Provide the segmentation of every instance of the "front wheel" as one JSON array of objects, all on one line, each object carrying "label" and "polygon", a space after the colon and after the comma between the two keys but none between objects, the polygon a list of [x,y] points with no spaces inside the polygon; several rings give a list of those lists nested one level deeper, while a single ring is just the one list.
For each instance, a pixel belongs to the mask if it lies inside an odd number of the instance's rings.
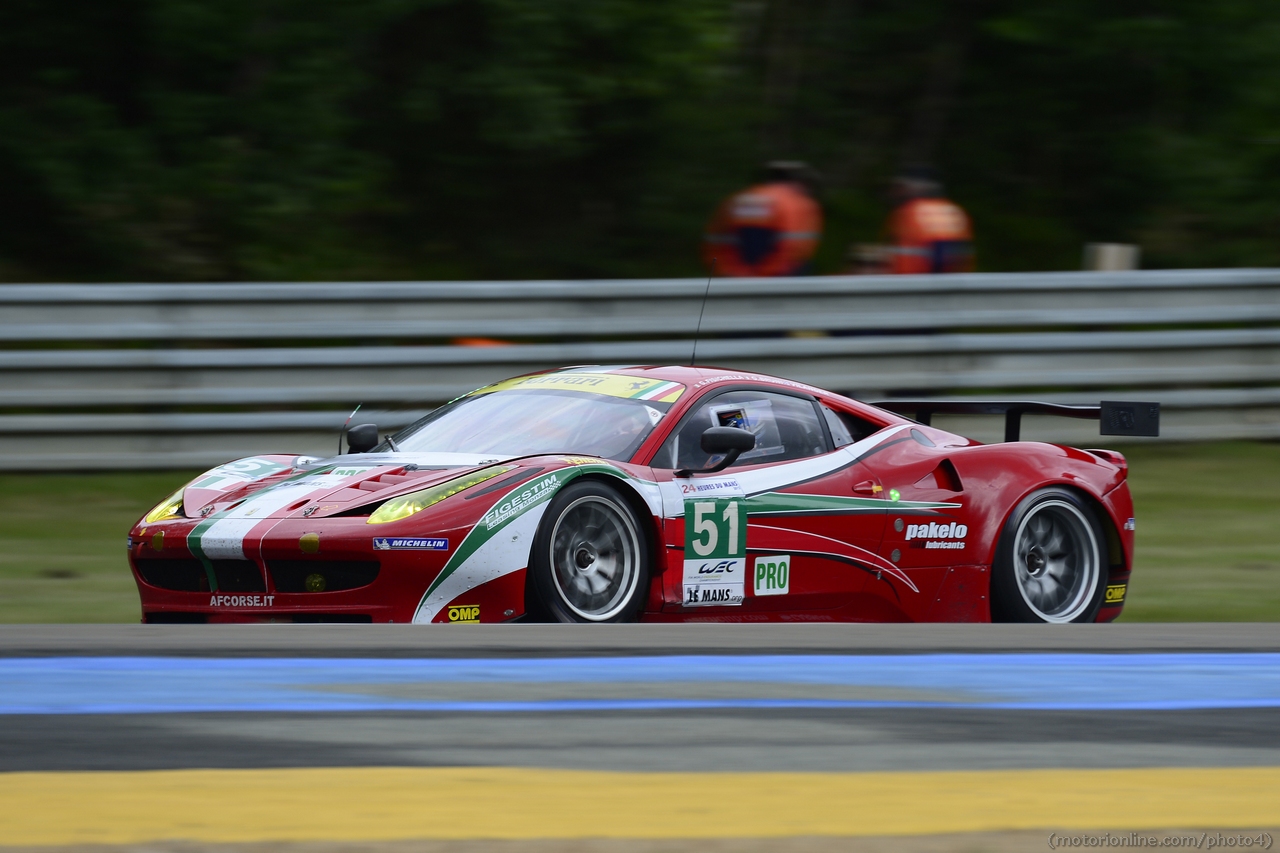
[{"label": "front wheel", "polygon": [[561,622],[620,622],[635,621],[644,605],[649,582],[649,555],[639,521],[626,500],[610,485],[593,481],[579,481],[564,488],[550,504],[535,538],[530,564],[531,615]]},{"label": "front wheel", "polygon": [[993,621],[1066,623],[1095,621],[1105,590],[1106,562],[1104,558],[1102,531],[1091,509],[1074,492],[1056,487],[1039,490],[1025,498],[1014,511],[1001,534],[992,570],[991,599]]}]

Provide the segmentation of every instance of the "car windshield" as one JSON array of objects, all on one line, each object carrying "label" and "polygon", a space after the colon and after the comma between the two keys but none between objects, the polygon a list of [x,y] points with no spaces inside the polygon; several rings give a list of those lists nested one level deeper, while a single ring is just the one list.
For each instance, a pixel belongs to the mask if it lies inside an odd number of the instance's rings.
[{"label": "car windshield", "polygon": [[494,391],[495,386],[451,402],[393,436],[394,447],[400,451],[477,453],[510,456],[534,455],[546,453],[574,453],[622,461],[629,459],[671,406],[670,401],[636,399],[578,390],[512,388]]}]

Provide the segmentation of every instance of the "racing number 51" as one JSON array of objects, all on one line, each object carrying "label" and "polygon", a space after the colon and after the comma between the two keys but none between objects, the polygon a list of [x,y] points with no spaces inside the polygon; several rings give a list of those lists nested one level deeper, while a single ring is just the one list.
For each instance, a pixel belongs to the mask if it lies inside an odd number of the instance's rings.
[{"label": "racing number 51", "polygon": [[687,535],[687,546],[698,558],[717,557],[739,557],[745,553],[745,531],[740,521],[740,500],[722,500],[690,501],[686,506],[686,519],[692,519]]}]

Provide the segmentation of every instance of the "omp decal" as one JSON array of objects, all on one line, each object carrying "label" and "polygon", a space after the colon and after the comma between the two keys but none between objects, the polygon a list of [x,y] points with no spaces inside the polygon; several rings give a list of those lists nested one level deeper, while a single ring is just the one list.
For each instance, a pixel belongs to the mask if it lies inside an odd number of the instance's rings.
[{"label": "omp decal", "polygon": [[432,622],[447,604],[472,589],[499,577],[527,567],[533,538],[551,497],[566,483],[586,473],[603,473],[625,480],[640,493],[655,514],[660,506],[660,498],[653,484],[632,478],[622,470],[610,465],[579,465],[561,469],[535,478],[506,492],[471,529],[423,595],[413,618],[414,623]]},{"label": "omp decal", "polygon": [[478,623],[480,620],[480,605],[461,605],[448,607],[447,618],[450,623]]},{"label": "omp decal", "polygon": [[1111,584],[1106,587],[1104,605],[1118,605],[1124,603],[1127,590],[1127,584]]},{"label": "omp decal", "polygon": [[1124,524],[1124,530],[1129,531],[1134,531],[1136,528],[1136,520],[1133,518],[1128,518]]},{"label": "omp decal", "polygon": [[653,400],[664,402],[675,402],[686,388],[681,383],[616,374],[559,372],[511,379],[473,391],[467,397],[511,390],[554,389],[604,395],[626,399]]},{"label": "omp decal", "polygon": [[373,550],[423,550],[448,551],[450,541],[446,538],[419,538],[387,537],[376,537],[372,539]]},{"label": "omp decal", "polygon": [[753,585],[753,592],[755,596],[785,595],[789,593],[789,574],[791,559],[790,555],[757,556],[754,562]]}]

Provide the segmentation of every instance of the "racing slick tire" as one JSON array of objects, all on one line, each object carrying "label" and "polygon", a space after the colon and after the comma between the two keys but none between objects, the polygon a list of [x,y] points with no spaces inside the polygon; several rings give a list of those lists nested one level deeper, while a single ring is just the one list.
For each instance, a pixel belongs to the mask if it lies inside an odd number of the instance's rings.
[{"label": "racing slick tire", "polygon": [[1018,504],[1001,533],[991,574],[991,598],[992,620],[996,622],[1035,622],[1062,623],[1095,621],[1105,592],[1108,564],[1105,557],[1103,532],[1091,508],[1075,493],[1064,488],[1050,487],[1033,492]]},{"label": "racing slick tire", "polygon": [[552,500],[535,536],[529,568],[529,614],[532,619],[562,622],[635,622],[647,599],[651,563],[646,538],[635,512],[616,489],[602,482],[587,480],[569,484]]}]

